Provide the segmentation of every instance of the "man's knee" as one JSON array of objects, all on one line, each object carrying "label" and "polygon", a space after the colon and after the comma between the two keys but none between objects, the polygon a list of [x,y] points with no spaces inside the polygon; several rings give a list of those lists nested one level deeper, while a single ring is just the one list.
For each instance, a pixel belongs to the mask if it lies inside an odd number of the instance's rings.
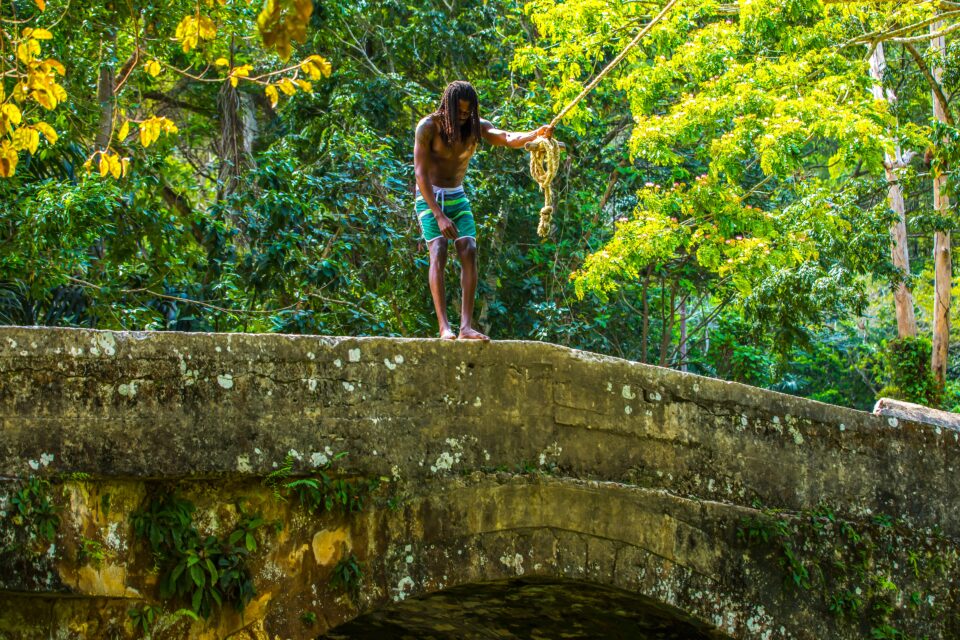
[{"label": "man's knee", "polygon": [[471,260],[475,259],[477,251],[476,242],[474,238],[470,237],[466,237],[458,240],[456,244],[457,251],[461,261],[466,260]]},{"label": "man's knee", "polygon": [[431,261],[442,261],[446,259],[448,250],[448,240],[442,236],[429,242],[429,250]]}]

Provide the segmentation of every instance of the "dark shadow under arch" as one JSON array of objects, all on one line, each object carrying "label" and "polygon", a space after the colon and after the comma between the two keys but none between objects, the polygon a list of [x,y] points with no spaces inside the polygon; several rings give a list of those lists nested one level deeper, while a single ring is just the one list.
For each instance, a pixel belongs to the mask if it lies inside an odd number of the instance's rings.
[{"label": "dark shadow under arch", "polygon": [[616,588],[582,581],[530,577],[461,585],[426,595],[397,602],[360,616],[319,637],[324,640],[560,640],[725,640],[729,637],[692,619],[676,609],[641,595]]}]

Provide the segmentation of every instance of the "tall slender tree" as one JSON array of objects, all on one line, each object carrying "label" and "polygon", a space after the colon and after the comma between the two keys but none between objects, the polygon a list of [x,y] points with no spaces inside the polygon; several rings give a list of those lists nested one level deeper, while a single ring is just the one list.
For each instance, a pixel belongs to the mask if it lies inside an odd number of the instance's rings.
[{"label": "tall slender tree", "polygon": [[[904,153],[899,144],[894,147],[893,153],[885,152],[884,164],[888,187],[888,199],[890,208],[895,212],[896,218],[890,229],[892,262],[901,275],[901,280],[895,284],[894,297],[898,334],[899,338],[916,337],[917,333],[913,296],[909,284],[910,270],[903,191],[899,180],[899,172],[907,165],[914,154],[911,150]],[[897,97],[891,88],[884,89],[882,84],[886,66],[883,42],[879,42],[873,49],[870,62],[871,75],[874,79],[873,93],[876,100],[886,100],[893,108]]]},{"label": "tall slender tree", "polygon": [[[932,370],[938,385],[942,388],[945,384],[948,355],[950,323],[949,311],[950,307],[952,272],[950,230],[941,224],[934,234],[934,292]],[[935,63],[932,71],[934,83],[940,84],[942,78],[945,46],[945,36],[939,33],[943,23],[937,22],[930,26],[932,35],[931,48]],[[935,170],[933,184],[934,210],[944,218],[950,207],[949,197],[946,191],[947,177],[944,166],[939,166]],[[941,100],[942,94],[934,89],[932,97],[934,116],[938,122],[946,124],[951,120],[947,105]]]}]

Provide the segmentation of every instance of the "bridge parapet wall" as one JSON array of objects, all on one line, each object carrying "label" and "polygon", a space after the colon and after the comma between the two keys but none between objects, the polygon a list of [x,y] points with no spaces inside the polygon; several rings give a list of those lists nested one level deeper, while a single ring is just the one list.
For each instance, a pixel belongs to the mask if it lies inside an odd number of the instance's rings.
[{"label": "bridge parapet wall", "polygon": [[[822,620],[822,602],[792,610],[772,557],[758,564],[743,558],[743,523],[764,508],[805,514],[822,507],[853,521],[895,520],[913,533],[935,531],[953,540],[960,532],[960,476],[954,471],[959,435],[951,430],[891,419],[740,385],[539,343],[522,342],[452,343],[431,340],[223,334],[123,333],[63,329],[0,328],[0,477],[42,476],[62,479],[62,530],[72,530],[72,540],[60,541],[73,567],[56,554],[15,575],[0,566],[0,589],[85,595],[104,600],[103,626],[152,589],[149,558],[136,554],[128,517],[159,486],[178,486],[200,506],[208,521],[234,522],[238,511],[220,502],[241,495],[286,526],[258,566],[262,595],[242,619],[223,614],[212,627],[194,628],[194,637],[217,637],[249,627],[250,618],[285,637],[307,637],[385,602],[475,580],[492,580],[520,574],[593,580],[661,600],[734,637],[761,638],[765,630],[784,627],[783,637],[847,637]],[[340,452],[349,452],[339,463],[354,477],[379,478],[392,489],[389,502],[361,517],[318,525],[284,504],[272,506],[262,479],[288,465],[294,477],[320,469]],[[331,561],[352,549],[368,563],[368,585],[359,605],[326,593]],[[82,542],[112,531],[122,549],[105,565],[82,576]],[[320,610],[322,626],[304,630],[290,610]],[[442,556],[442,549],[467,551],[472,545],[484,551],[461,561]],[[114,496],[113,516],[95,507],[106,492]],[[54,627],[74,614],[49,614]]]}]

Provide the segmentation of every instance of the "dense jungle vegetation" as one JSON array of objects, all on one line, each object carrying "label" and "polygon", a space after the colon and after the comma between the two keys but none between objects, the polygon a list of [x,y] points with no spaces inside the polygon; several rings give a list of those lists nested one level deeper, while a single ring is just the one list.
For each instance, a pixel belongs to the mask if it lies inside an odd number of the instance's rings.
[{"label": "dense jungle vegetation", "polygon": [[[437,333],[426,277],[427,257],[413,213],[412,131],[452,79],[470,80],[480,93],[481,115],[507,130],[525,131],[547,122],[664,4],[645,0],[468,0],[384,1],[238,0],[0,0],[0,323],[138,330],[229,331],[429,337]],[[479,327],[496,339],[544,340],[867,409],[880,393],[960,411],[960,281],[934,259],[949,259],[950,231],[957,232],[958,92],[960,88],[960,4],[945,0],[825,3],[818,0],[683,0],[556,130],[567,147],[556,183],[555,227],[544,242],[535,234],[541,198],[522,151],[485,147],[475,156],[466,183],[479,224]],[[953,329],[935,318],[935,293],[948,304]],[[448,268],[448,294],[455,309],[459,291],[456,264]]]}]

